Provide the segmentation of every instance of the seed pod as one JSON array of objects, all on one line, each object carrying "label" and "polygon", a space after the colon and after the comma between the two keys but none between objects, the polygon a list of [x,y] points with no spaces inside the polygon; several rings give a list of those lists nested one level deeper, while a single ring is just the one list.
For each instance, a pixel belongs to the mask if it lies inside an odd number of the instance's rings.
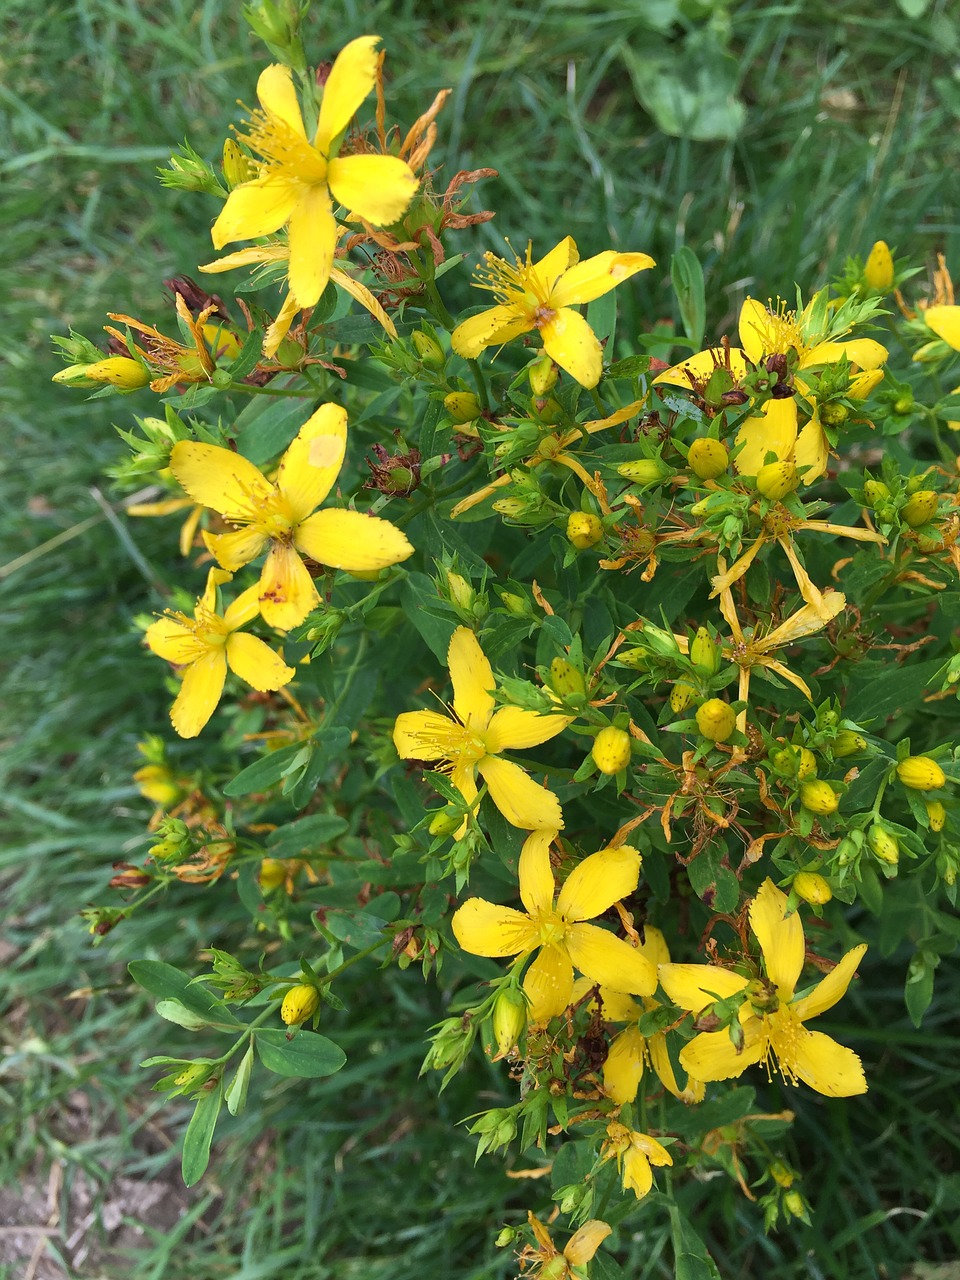
[{"label": "seed pod", "polygon": [[526,1001],[520,989],[507,987],[498,994],[494,1006],[492,1024],[499,1054],[504,1056],[516,1047],[527,1025],[527,1010]]},{"label": "seed pod", "polygon": [[917,528],[925,524],[933,517],[936,512],[939,501],[939,496],[934,490],[921,490],[914,494],[901,510],[901,516],[904,522],[912,528]]},{"label": "seed pod", "polygon": [[482,411],[479,399],[474,393],[462,391],[454,391],[445,396],[443,402],[447,412],[456,424],[460,424],[472,421],[480,416]]},{"label": "seed pod", "polygon": [[802,782],[804,779],[815,777],[817,770],[817,762],[814,753],[809,749],[802,746],[799,750],[799,758],[796,775],[797,779]]},{"label": "seed pod", "polygon": [[543,398],[551,391],[556,384],[559,374],[558,368],[549,356],[544,355],[529,368],[528,377],[532,393],[536,398]]},{"label": "seed pod", "polygon": [[843,758],[847,756],[865,751],[867,747],[867,740],[861,735],[851,730],[839,730],[833,745],[833,754],[835,758]]},{"label": "seed pod", "polygon": [[899,844],[897,838],[878,823],[873,823],[867,835],[868,844],[871,850],[880,861],[895,866],[899,860]]},{"label": "seed pod", "polygon": [[944,827],[946,819],[946,810],[942,802],[938,801],[925,801],[930,828],[935,832],[940,832]]},{"label": "seed pod", "polygon": [[736,724],[736,713],[730,705],[721,699],[713,698],[703,703],[696,713],[696,720],[699,731],[704,738],[714,742],[725,742],[733,734]]},{"label": "seed pod", "polygon": [[758,493],[770,500],[779,500],[791,493],[799,483],[799,473],[795,464],[789,461],[768,463],[760,469],[755,480]]},{"label": "seed pod", "polygon": [[700,627],[691,643],[690,656],[694,666],[708,675],[716,675],[721,663],[721,654],[720,649],[706,627]]},{"label": "seed pod", "polygon": [[890,491],[887,485],[880,480],[868,479],[864,485],[864,499],[866,504],[873,509],[890,497]]},{"label": "seed pod", "polygon": [[897,765],[896,772],[901,783],[908,788],[924,792],[938,789],[946,783],[946,774],[937,762],[926,756],[912,756],[906,758]]},{"label": "seed pod", "polygon": [[320,994],[316,987],[311,984],[300,984],[293,987],[286,993],[280,1011],[281,1018],[287,1026],[299,1025],[312,1015],[318,1007],[320,1002]]},{"label": "seed pod", "polygon": [[812,905],[823,905],[833,897],[831,886],[824,877],[818,873],[802,871],[795,876],[791,887],[801,899]]},{"label": "seed pod", "polygon": [[727,470],[729,463],[729,452],[721,441],[710,438],[699,438],[691,444],[688,454],[688,465],[697,477],[704,480],[717,478]]},{"label": "seed pod", "polygon": [[634,483],[644,485],[656,484],[667,476],[672,474],[672,469],[659,458],[629,461],[618,465],[617,470],[622,477]]},{"label": "seed pod", "polygon": [[892,255],[887,243],[879,239],[872,247],[864,266],[863,279],[870,289],[880,292],[887,292],[894,283],[894,264]]},{"label": "seed pod", "polygon": [[677,681],[672,688],[669,698],[670,707],[675,714],[679,714],[690,706],[696,695],[696,690],[688,683],[684,681]]},{"label": "seed pod", "polygon": [[599,517],[594,514],[585,512],[572,512],[567,520],[566,533],[568,540],[576,549],[581,550],[587,549],[597,544],[603,538],[603,527]]},{"label": "seed pod", "polygon": [[839,796],[827,781],[813,779],[803,783],[800,789],[800,801],[804,808],[811,812],[822,816],[834,813],[839,808]]},{"label": "seed pod", "polygon": [[630,735],[624,730],[609,724],[597,734],[591,749],[591,755],[599,771],[605,775],[614,775],[626,768],[630,761],[632,752]]},{"label": "seed pod", "polygon": [[584,675],[565,658],[558,656],[552,660],[550,668],[550,685],[554,692],[561,696],[572,694],[585,694],[586,690]]}]

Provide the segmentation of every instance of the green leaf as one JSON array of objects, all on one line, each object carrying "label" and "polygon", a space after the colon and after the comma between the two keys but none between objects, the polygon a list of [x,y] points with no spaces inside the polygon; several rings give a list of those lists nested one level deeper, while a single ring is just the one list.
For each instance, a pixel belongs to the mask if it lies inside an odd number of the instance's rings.
[{"label": "green leaf", "polygon": [[924,1015],[931,1003],[933,997],[935,972],[940,962],[940,956],[927,948],[920,948],[915,953],[910,963],[905,983],[904,999],[907,1010],[915,1027],[919,1028]]},{"label": "green leaf", "polygon": [[128,970],[137,984],[165,1002],[177,1001],[188,1010],[210,1021],[242,1025],[226,1007],[209,991],[201,985],[192,985],[189,977],[171,965],[159,961],[137,960],[128,964]]},{"label": "green leaf", "polygon": [[182,1156],[182,1177],[187,1188],[195,1185],[203,1175],[209,1162],[210,1149],[214,1132],[223,1101],[222,1079],[215,1088],[201,1095],[198,1100],[184,1137]]},{"label": "green leaf", "polygon": [[156,1013],[164,1019],[189,1030],[198,1030],[209,1025],[208,1019],[189,1009],[177,998],[159,1000],[155,1007]]},{"label": "green leaf", "polygon": [[662,131],[672,136],[700,141],[733,139],[739,134],[746,116],[745,106],[736,98],[739,70],[738,62],[725,51],[710,27],[690,34],[681,46],[650,42],[641,49],[625,43],[619,46],[637,98]]},{"label": "green leaf", "polygon": [[241,452],[254,464],[261,467],[275,458],[286,449],[311,414],[311,398],[285,397],[269,398],[254,397],[237,419],[236,424]]},{"label": "green leaf", "polygon": [[277,1029],[265,1029],[256,1031],[256,1045],[261,1061],[270,1071],[287,1077],[314,1078],[329,1076],[342,1068],[346,1060],[346,1056],[340,1047],[324,1036],[313,1032],[301,1030],[291,1037],[289,1032]]},{"label": "green leaf", "polygon": [[233,1117],[240,1113],[244,1108],[254,1060],[253,1044],[251,1043],[238,1066],[231,1082],[225,1090],[224,1099],[229,1112]]},{"label": "green leaf", "polygon": [[305,853],[317,852],[348,830],[348,822],[336,814],[317,814],[288,824],[275,830],[267,839],[267,845],[272,857],[283,859],[295,857]]},{"label": "green leaf", "polygon": [[302,743],[294,743],[261,757],[246,767],[231,781],[223,788],[224,794],[230,797],[238,797],[269,788],[277,783],[293,765],[297,756],[304,748]]},{"label": "green leaf", "polygon": [[700,1237],[691,1225],[682,1215],[678,1207],[672,1204],[670,1208],[670,1218],[671,1238],[675,1255],[675,1280],[722,1280],[717,1267]]}]

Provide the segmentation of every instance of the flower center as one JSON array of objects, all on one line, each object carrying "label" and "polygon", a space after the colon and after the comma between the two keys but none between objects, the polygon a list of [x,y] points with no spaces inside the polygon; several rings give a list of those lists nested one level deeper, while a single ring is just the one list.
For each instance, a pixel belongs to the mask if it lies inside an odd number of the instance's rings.
[{"label": "flower center", "polygon": [[325,157],[301,134],[280,117],[259,110],[252,113],[246,133],[237,133],[238,139],[262,157],[267,175],[281,176],[311,185],[326,184],[327,166]]},{"label": "flower center", "polygon": [[789,1005],[782,1004],[779,1009],[763,1018],[763,1051],[761,1059],[770,1078],[772,1071],[778,1068],[784,1079],[794,1086],[798,1083],[795,1067],[801,1042],[808,1034],[802,1022]]},{"label": "flower center", "polygon": [[535,327],[539,328],[553,319],[556,311],[549,306],[550,292],[547,283],[539,278],[532,264],[529,244],[526,261],[517,258],[511,263],[488,252],[484,256],[485,267],[476,274],[475,285],[493,292],[499,303],[516,309],[520,315]]},{"label": "flower center", "polygon": [[792,350],[801,352],[806,348],[803,336],[795,311],[788,310],[783,299],[777,299],[775,303],[768,299],[766,318],[757,324],[756,328],[762,343],[764,356],[785,355]]},{"label": "flower center", "polygon": [[537,919],[539,945],[561,947],[568,927],[567,921],[556,910],[550,909],[540,913]]}]

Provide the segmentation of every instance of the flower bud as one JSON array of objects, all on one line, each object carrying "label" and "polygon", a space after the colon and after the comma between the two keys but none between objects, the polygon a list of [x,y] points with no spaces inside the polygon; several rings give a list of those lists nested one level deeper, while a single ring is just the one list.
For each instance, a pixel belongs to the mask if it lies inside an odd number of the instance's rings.
[{"label": "flower bud", "polygon": [[696,691],[693,686],[684,681],[677,681],[672,688],[669,698],[670,708],[675,714],[679,714],[688,708],[696,696]]},{"label": "flower bud", "polygon": [[709,741],[724,742],[732,735],[736,726],[736,713],[730,705],[721,699],[713,698],[703,703],[696,713],[696,721],[700,734]]},{"label": "flower bud", "polygon": [[849,865],[855,861],[859,854],[859,847],[856,841],[849,836],[843,838],[838,846],[836,855],[837,863],[841,867]]},{"label": "flower bud", "polygon": [[71,366],[60,371],[51,378],[54,382],[85,386],[96,384],[110,384],[123,393],[141,388],[149,383],[150,375],[146,368],[138,361],[130,357],[111,356],[96,362],[80,366]]},{"label": "flower bud", "polygon": [[505,591],[500,591],[500,599],[505,609],[511,614],[515,616],[527,616],[531,612],[529,602],[523,597],[511,592]]},{"label": "flower bud", "polygon": [[614,775],[626,768],[630,761],[632,752],[630,736],[626,731],[609,724],[597,734],[591,749],[591,755],[599,771],[605,775]]},{"label": "flower bud", "polygon": [[576,549],[581,550],[587,549],[597,544],[603,538],[603,527],[599,517],[594,514],[585,512],[572,512],[567,520],[566,533],[567,539]]},{"label": "flower bud", "polygon": [[446,570],[446,581],[449,597],[452,603],[465,611],[470,611],[476,599],[476,593],[472,586],[462,575],[451,570]]},{"label": "flower bud", "polygon": [[313,984],[299,984],[289,989],[285,996],[280,1011],[281,1018],[286,1025],[299,1025],[314,1014],[320,1003],[320,993]]},{"label": "flower bud", "polygon": [[938,789],[946,783],[946,774],[937,762],[926,756],[912,756],[906,758],[897,765],[896,772],[901,783],[908,788],[924,792]]},{"label": "flower bud", "polygon": [[832,746],[834,758],[842,758],[865,751],[868,745],[867,740],[861,735],[851,730],[839,730]]},{"label": "flower bud", "polygon": [[803,1220],[807,1219],[807,1207],[803,1197],[799,1191],[792,1189],[786,1192],[783,1203],[785,1209],[790,1216]]},{"label": "flower bud", "polygon": [[691,643],[690,656],[694,666],[708,675],[713,675],[718,672],[721,662],[721,656],[720,649],[706,627],[700,627]]},{"label": "flower bud", "polygon": [[820,422],[824,425],[834,427],[842,426],[849,417],[849,411],[845,405],[840,402],[829,402],[820,406],[819,414]]},{"label": "flower bud", "polygon": [[445,356],[442,348],[434,335],[423,329],[413,331],[411,339],[414,348],[424,365],[439,368],[445,364]]},{"label": "flower bud", "polygon": [[447,412],[456,424],[461,424],[469,422],[481,416],[482,410],[480,402],[477,396],[471,392],[459,391],[454,391],[445,396],[443,402]]},{"label": "flower bud", "polygon": [[809,748],[801,747],[799,750],[799,757],[796,774],[797,780],[802,782],[804,779],[815,776],[817,772],[817,763],[815,755]]},{"label": "flower bud", "polygon": [[224,141],[222,156],[222,169],[225,182],[231,190],[235,187],[256,177],[258,171],[255,163],[242,149],[234,139],[229,138]]},{"label": "flower bud", "polygon": [[872,247],[865,264],[863,274],[864,281],[870,289],[883,293],[887,292],[892,286],[894,281],[894,264],[892,255],[887,243],[879,239]]},{"label": "flower bud", "polygon": [[796,489],[799,483],[799,473],[795,464],[789,461],[777,461],[761,466],[756,478],[756,486],[759,493],[768,500],[780,500]]},{"label": "flower bud", "polygon": [[556,384],[559,374],[559,369],[549,356],[545,355],[528,368],[528,377],[532,393],[535,397],[540,398],[546,397]]},{"label": "flower bud", "polygon": [[813,813],[820,815],[828,815],[833,813],[839,808],[839,795],[826,781],[818,780],[811,780],[803,783],[800,789],[800,800],[803,807]]},{"label": "flower bud", "polygon": [[890,491],[887,485],[880,480],[868,479],[865,483],[863,489],[865,503],[873,509],[890,497]]},{"label": "flower bud", "polygon": [[282,860],[271,858],[264,858],[261,863],[258,879],[262,890],[266,892],[278,888],[285,882],[287,875],[287,866]]},{"label": "flower bud", "polygon": [[526,999],[518,988],[506,987],[499,993],[494,1004],[493,1017],[493,1031],[499,1054],[504,1057],[515,1048],[524,1032],[527,1024],[527,1010]]},{"label": "flower bud", "polygon": [[629,461],[618,465],[617,470],[619,475],[635,484],[646,485],[656,484],[672,473],[672,469],[659,458],[652,458]]},{"label": "flower bud", "polygon": [[463,817],[447,807],[436,812],[428,824],[428,831],[431,836],[445,836],[454,834],[463,823]]},{"label": "flower bud", "polygon": [[690,468],[699,479],[706,480],[716,478],[725,472],[729,464],[729,453],[725,445],[718,440],[710,438],[701,438],[694,441],[690,447],[687,460]]},{"label": "flower bud", "polygon": [[899,843],[895,836],[878,823],[873,823],[867,835],[867,841],[871,850],[880,861],[895,866],[899,860]]},{"label": "flower bud", "polygon": [[585,694],[586,686],[583,674],[565,658],[558,656],[552,660],[550,668],[550,685],[553,691],[562,697],[571,694]]},{"label": "flower bud", "polygon": [[542,423],[548,425],[554,425],[560,422],[563,416],[563,409],[558,400],[552,396],[547,398],[535,400],[533,406],[537,419]]},{"label": "flower bud", "polygon": [[946,819],[946,810],[941,801],[928,801],[925,802],[928,819],[931,829],[935,832],[939,832],[943,829]]},{"label": "flower bud", "polygon": [[795,1175],[791,1169],[781,1160],[775,1160],[769,1168],[768,1172],[775,1183],[783,1189],[787,1189],[792,1186],[795,1179]]},{"label": "flower bud", "polygon": [[830,901],[833,895],[829,882],[820,874],[812,872],[801,871],[793,878],[792,887],[798,897],[812,905],[822,905]]},{"label": "flower bud", "polygon": [[901,519],[912,528],[917,528],[927,523],[935,515],[939,501],[939,496],[934,490],[921,490],[913,495],[901,510]]}]

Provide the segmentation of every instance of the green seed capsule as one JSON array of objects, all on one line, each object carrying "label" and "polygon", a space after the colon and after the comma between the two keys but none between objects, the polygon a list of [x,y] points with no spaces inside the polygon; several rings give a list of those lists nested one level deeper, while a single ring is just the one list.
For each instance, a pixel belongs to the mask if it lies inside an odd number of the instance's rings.
[{"label": "green seed capsule", "polygon": [[624,730],[609,724],[597,734],[591,749],[591,756],[599,771],[606,776],[614,775],[626,768],[630,761],[632,752],[630,735]]},{"label": "green seed capsule", "polygon": [[712,698],[703,703],[696,713],[696,720],[699,731],[704,738],[714,742],[726,742],[730,737],[736,728],[736,713],[729,704],[718,698]]}]

